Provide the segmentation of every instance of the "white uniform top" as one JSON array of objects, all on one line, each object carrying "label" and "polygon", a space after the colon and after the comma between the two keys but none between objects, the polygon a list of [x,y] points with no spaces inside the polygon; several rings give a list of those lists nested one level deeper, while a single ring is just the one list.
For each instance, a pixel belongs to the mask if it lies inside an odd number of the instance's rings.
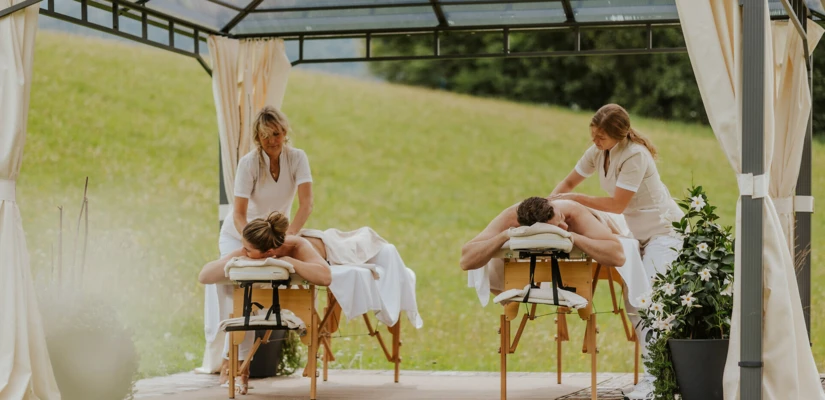
[{"label": "white uniform top", "polygon": [[[312,178],[308,158],[303,150],[285,146],[279,159],[280,165],[280,174],[277,183],[269,172],[270,162],[269,157],[263,154],[263,174],[261,170],[259,150],[255,149],[241,158],[238,164],[235,180],[234,196],[249,199],[247,214],[247,221],[257,218],[265,218],[271,211],[279,211],[290,218],[291,208],[298,186],[303,183],[312,182]],[[221,231],[221,235],[229,235],[240,241],[241,235],[235,227],[231,213],[224,220]]]},{"label": "white uniform top", "polygon": [[606,172],[604,167],[605,151],[600,151],[595,145],[590,147],[578,162],[575,169],[581,176],[588,177],[598,170],[601,188],[613,196],[616,186],[635,193],[623,213],[629,228],[642,247],[652,238],[662,235],[676,235],[671,222],[678,221],[684,215],[661,180],[652,156],[645,146],[631,141],[625,138],[609,150],[609,164]]}]

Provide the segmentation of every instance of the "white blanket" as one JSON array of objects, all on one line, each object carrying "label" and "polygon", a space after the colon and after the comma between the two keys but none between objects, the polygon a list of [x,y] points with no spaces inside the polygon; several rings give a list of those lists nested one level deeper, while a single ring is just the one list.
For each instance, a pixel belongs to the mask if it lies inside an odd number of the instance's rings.
[{"label": "white blanket", "polygon": [[[541,282],[540,287],[531,289],[529,284],[522,289],[511,289],[503,292],[494,298],[494,303],[499,303],[503,305],[512,302],[522,302],[529,288],[529,303],[550,304],[554,304],[554,298],[550,282]],[[586,307],[588,303],[586,299],[576,293],[558,288],[557,290],[559,297],[558,305],[569,307],[575,309],[580,309]]]},{"label": "white blanket", "polygon": [[335,296],[348,320],[354,319],[369,311],[373,311],[379,321],[388,326],[396,325],[401,311],[405,311],[409,320],[417,329],[424,325],[418,311],[416,296],[416,277],[414,272],[405,265],[396,248],[367,226],[351,232],[344,232],[334,229],[324,231],[312,230],[301,230],[301,235],[320,239],[324,242],[328,260],[331,266],[332,281],[329,288]]}]

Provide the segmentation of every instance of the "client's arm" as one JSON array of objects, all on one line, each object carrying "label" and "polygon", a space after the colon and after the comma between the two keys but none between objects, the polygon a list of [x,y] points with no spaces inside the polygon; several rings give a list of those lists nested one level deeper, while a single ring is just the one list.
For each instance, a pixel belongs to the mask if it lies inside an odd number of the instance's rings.
[{"label": "client's arm", "polygon": [[608,266],[623,266],[625,263],[625,257],[622,245],[610,229],[593,216],[589,211],[581,208],[575,217],[575,225],[570,229],[575,246],[582,250],[598,263]]},{"label": "client's arm", "polygon": [[231,258],[245,255],[244,249],[242,248],[232,252],[217,260],[212,261],[204,265],[199,275],[198,280],[201,284],[213,284],[221,281],[226,280],[224,268]]},{"label": "client's arm", "polygon": [[330,268],[326,261],[319,255],[313,247],[306,239],[295,236],[289,236],[296,241],[295,246],[290,256],[279,257],[279,259],[288,262],[293,265],[297,274],[313,284],[323,286],[329,286],[331,282],[331,273]]},{"label": "client's arm", "polygon": [[465,244],[462,248],[460,263],[462,270],[471,270],[480,268],[489,262],[493,256],[509,238],[507,231],[508,228],[518,226],[516,215],[517,204],[506,209],[490,222],[486,228],[474,238]]}]

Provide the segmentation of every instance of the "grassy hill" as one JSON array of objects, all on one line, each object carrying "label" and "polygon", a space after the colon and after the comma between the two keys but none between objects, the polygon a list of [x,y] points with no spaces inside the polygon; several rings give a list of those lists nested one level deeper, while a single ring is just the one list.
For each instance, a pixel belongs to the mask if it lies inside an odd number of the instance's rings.
[{"label": "grassy hill", "polygon": [[[143,376],[187,370],[201,364],[203,288],[195,281],[202,264],[217,256],[218,141],[210,78],[194,60],[149,48],[41,31],[37,43],[28,140],[19,183],[19,197],[34,270],[42,283],[51,278],[58,226],[58,206],[64,206],[67,250],[71,244],[85,177],[89,176],[90,222],[89,261],[82,281],[86,288],[106,295],[135,334]],[[367,224],[397,246],[407,265],[418,274],[418,300],[426,325],[419,331],[404,326],[403,368],[426,370],[498,370],[498,306],[481,307],[457,264],[461,245],[483,228],[500,210],[529,195],[546,195],[571,169],[588,144],[589,113],[518,104],[295,70],[291,75],[284,107],[295,129],[293,143],[308,153],[313,172],[316,207],[307,227],[353,229]],[[727,225],[733,221],[737,191],[734,176],[709,128],[636,118],[633,123],[660,147],[660,175],[676,197],[693,183],[704,185]],[[553,320],[551,315],[531,323],[509,368],[514,371],[544,371],[554,369]],[[632,344],[625,342],[618,317],[600,315],[600,363],[602,371],[630,371]],[[352,336],[335,340],[338,366],[369,369],[389,367],[372,337]],[[813,338],[825,335],[825,290],[822,258],[824,213],[814,214]],[[579,350],[585,324],[570,318],[572,342],[566,346],[565,363],[567,371],[588,371],[590,362]],[[815,143],[814,171],[825,169],[825,145]],[[362,322],[356,320],[341,327],[344,335],[365,333]],[[825,198],[825,175],[814,176],[815,197]],[[813,342],[820,369],[825,365],[825,347]],[[592,194],[601,193],[593,178],[581,189]],[[609,303],[603,295],[596,304],[599,311],[608,311]],[[81,273],[75,270],[61,274],[65,283]]]}]

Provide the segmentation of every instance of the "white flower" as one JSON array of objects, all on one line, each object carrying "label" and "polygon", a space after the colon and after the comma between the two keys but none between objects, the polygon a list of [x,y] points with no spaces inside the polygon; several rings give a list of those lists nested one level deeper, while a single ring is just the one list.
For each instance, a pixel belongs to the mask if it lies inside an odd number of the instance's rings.
[{"label": "white flower", "polygon": [[190,361],[194,360],[196,356],[192,353],[190,352],[186,352],[184,355],[186,360],[189,361]]},{"label": "white flower", "polygon": [[164,335],[164,339],[167,340],[171,339],[172,335],[172,333],[170,332],[166,332]]},{"label": "white flower", "polygon": [[711,277],[711,271],[707,268],[706,268],[699,272],[700,279],[703,281],[708,282]]},{"label": "white flower", "polygon": [[701,252],[707,252],[709,245],[708,247],[707,243],[701,243],[697,245],[697,249]]},{"label": "white flower", "polygon": [[700,211],[704,208],[706,204],[704,200],[701,196],[695,196],[691,198],[691,208],[692,208],[696,211]]},{"label": "white flower", "polygon": [[650,307],[651,303],[650,293],[645,295],[643,295],[638,298],[639,305],[639,309],[646,309]]},{"label": "white flower", "polygon": [[667,296],[673,295],[676,293],[676,289],[674,284],[670,283],[668,283],[664,285],[662,289],[663,289],[664,294],[669,295]]},{"label": "white flower", "polygon": [[650,310],[656,313],[660,313],[664,311],[664,305],[661,303],[654,303],[650,305]]},{"label": "white flower", "polygon": [[684,305],[688,307],[692,307],[694,302],[696,301],[696,298],[692,296],[692,292],[688,292],[688,294],[680,296],[681,300],[681,304]]},{"label": "white flower", "polygon": [[733,288],[731,283],[729,279],[726,278],[723,283],[723,285],[726,285],[724,289],[720,294],[726,296],[732,296],[732,292]]},{"label": "white flower", "polygon": [[656,330],[668,332],[672,329],[672,325],[671,320],[665,319],[664,320],[660,318],[653,322],[653,328]]}]

